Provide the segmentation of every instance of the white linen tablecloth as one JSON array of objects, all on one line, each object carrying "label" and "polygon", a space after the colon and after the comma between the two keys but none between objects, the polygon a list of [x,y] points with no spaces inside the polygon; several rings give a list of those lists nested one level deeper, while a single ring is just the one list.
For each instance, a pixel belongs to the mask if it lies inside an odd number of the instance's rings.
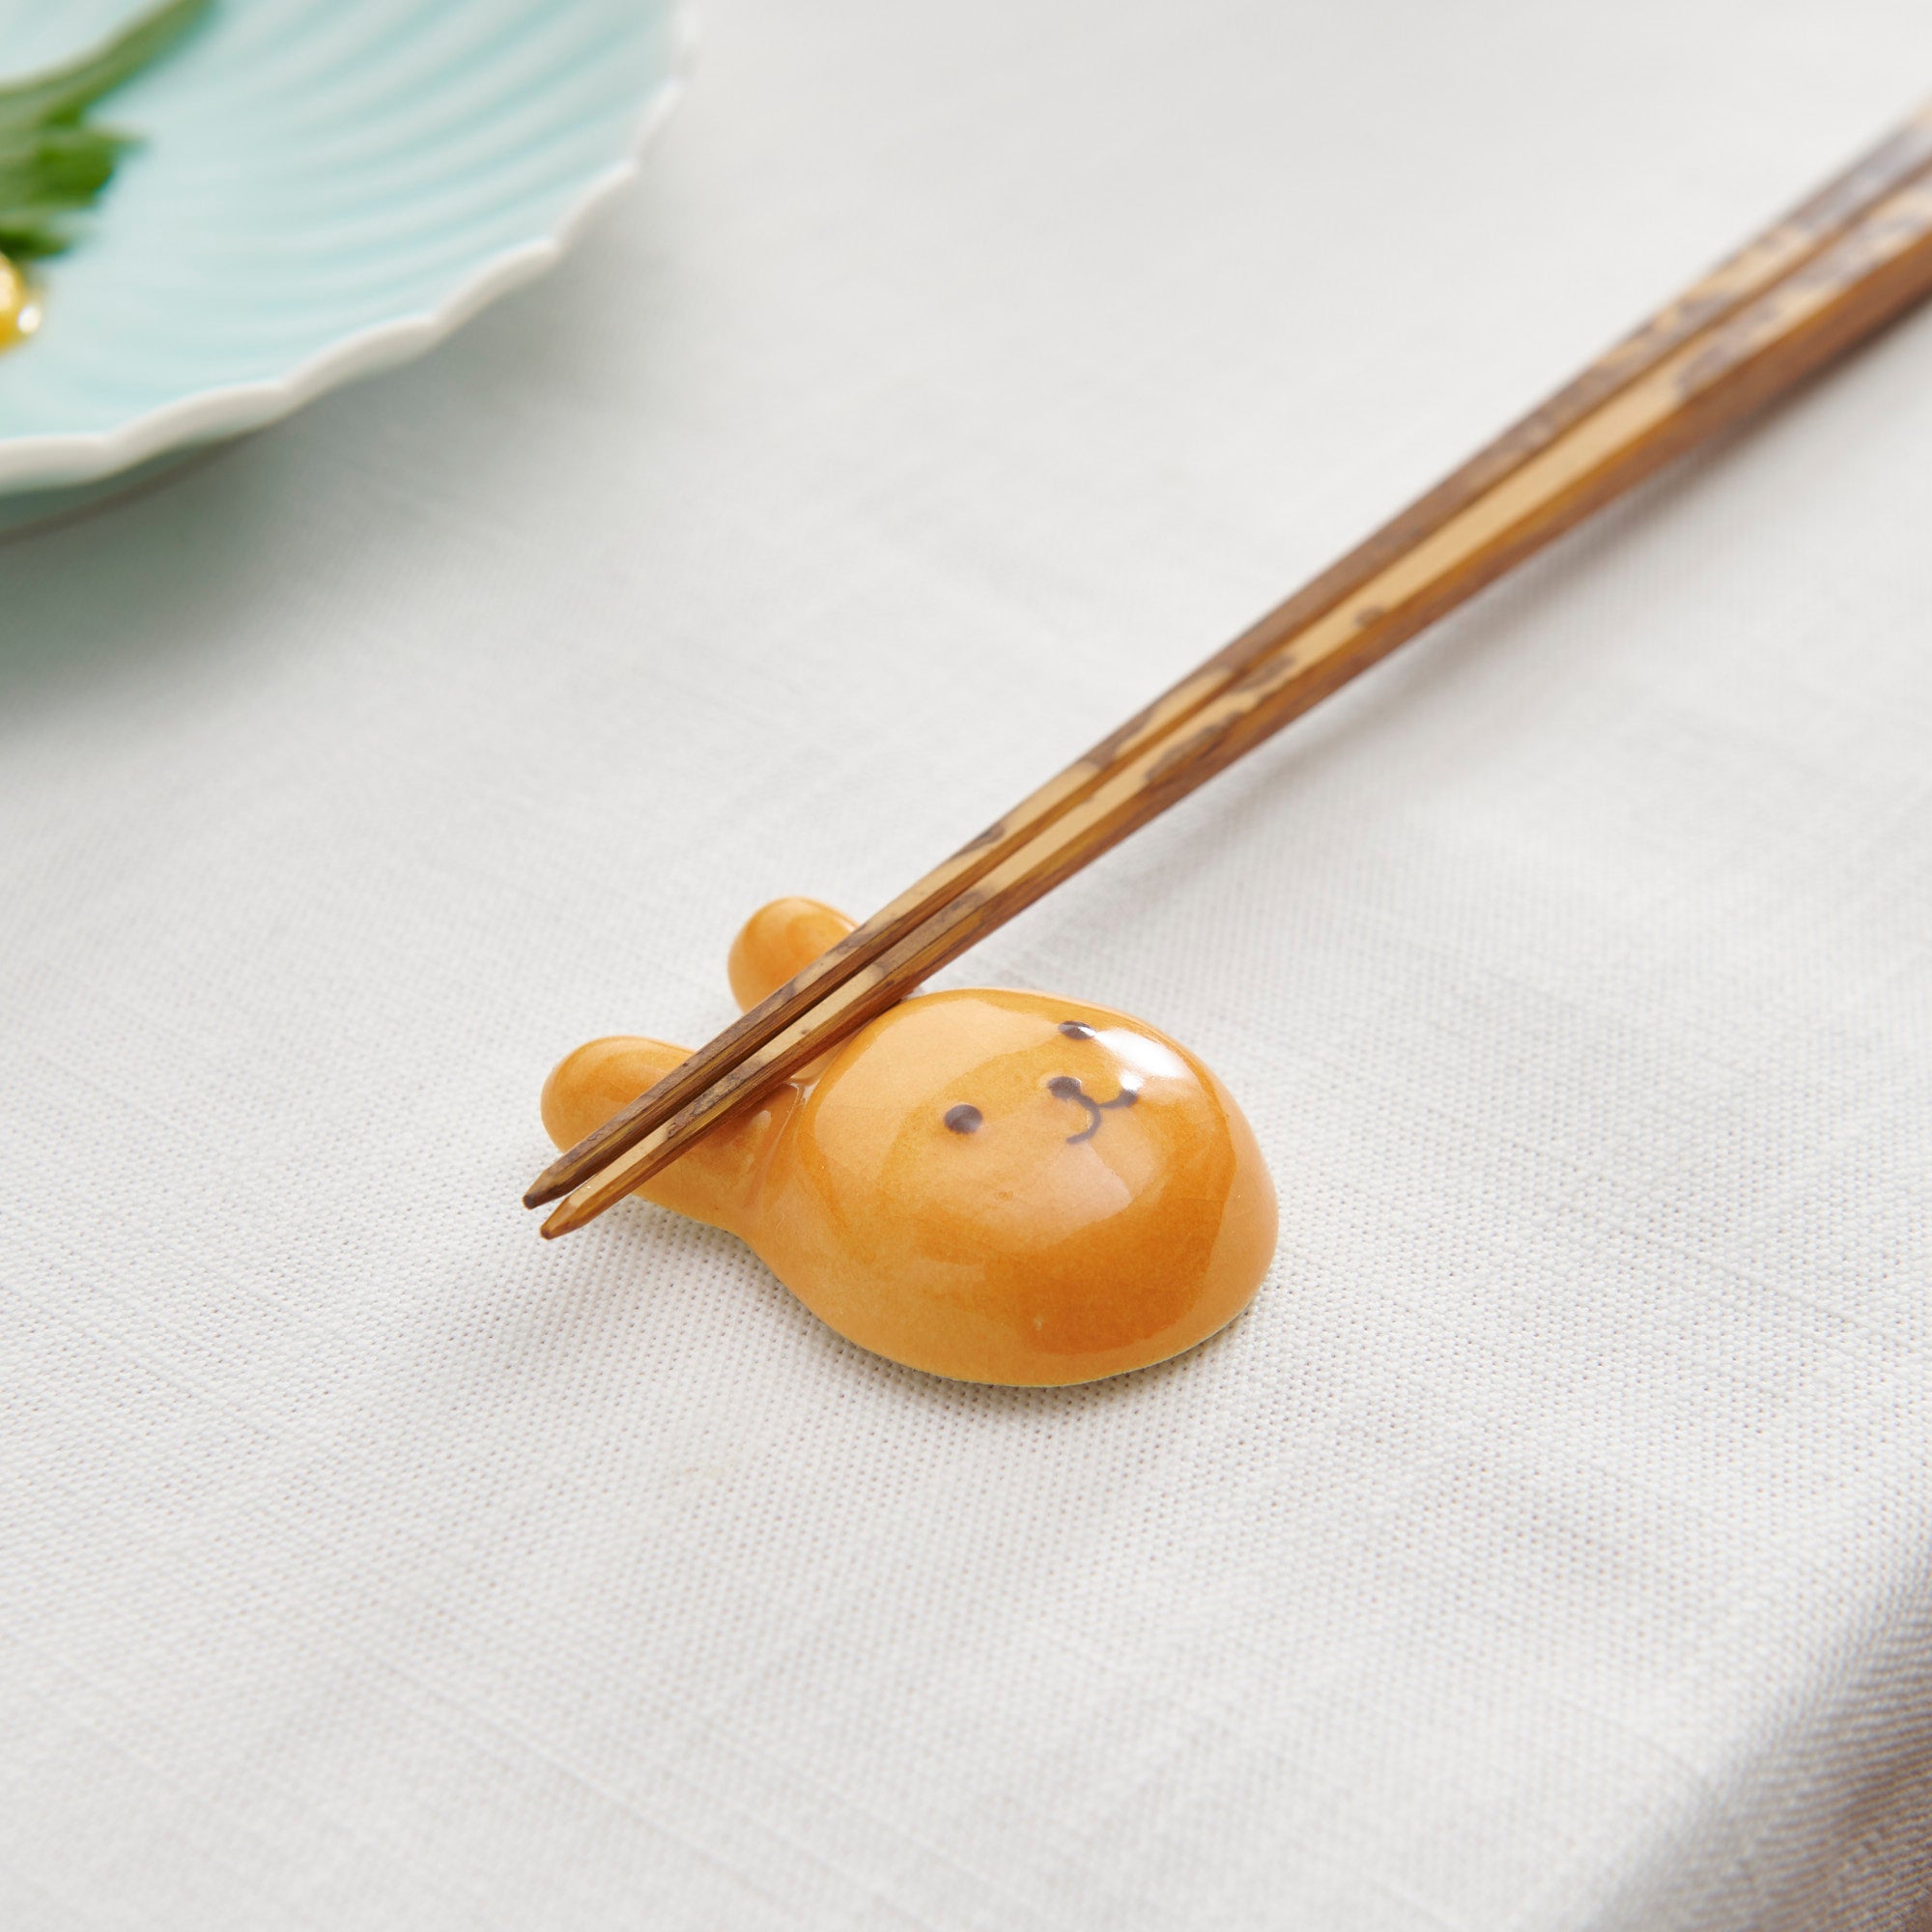
[{"label": "white linen tablecloth", "polygon": [[516,1200],[545,1152],[534,1099],[557,1053],[613,1029],[698,1041],[726,1018],[724,952],[746,912],[789,891],[869,911],[1932,90],[1932,13],[1917,0],[1634,0],[1629,5],[718,0],[690,96],[631,192],[564,267],[422,363],[340,396],[134,500],[0,547],[0,1927],[52,1928],[1343,1928],[1345,1932],[1927,1926],[1932,1902],[1932,314],[1544,558],[980,948],[950,980],[1037,985],[1127,1008],[1196,1046],[1249,1108],[1282,1190],[1280,1256],[1253,1311],[1190,1357],[1105,1386],[1044,1394],[950,1386],[858,1353],[815,1323],[734,1241],[634,1205],[550,1247]]}]

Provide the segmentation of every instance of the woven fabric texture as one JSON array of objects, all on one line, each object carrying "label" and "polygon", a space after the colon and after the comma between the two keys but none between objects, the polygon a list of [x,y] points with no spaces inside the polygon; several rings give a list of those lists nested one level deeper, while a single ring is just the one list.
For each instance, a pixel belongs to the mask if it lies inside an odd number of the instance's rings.
[{"label": "woven fabric texture", "polygon": [[1824,1932],[1932,1922],[1932,314],[1543,558],[980,947],[948,981],[1039,986],[1137,1012],[1200,1051],[1249,1110],[1281,1187],[1281,1251],[1252,1312],[1191,1356],[1115,1383],[1046,1394],[950,1386],[862,1354],[824,1330],[732,1240],[633,1204],[553,1247],[516,1203],[546,1151],[534,1101],[556,1055],[610,1030],[698,1041],[725,1020],[724,950],[752,907],[791,891],[870,910],[1914,105],[1932,74],[1923,0],[1159,4],[716,0],[692,90],[644,174],[564,266],[437,352],[118,505],[0,547],[0,1923],[12,1931],[756,1932],[795,1926],[1123,1932]]}]

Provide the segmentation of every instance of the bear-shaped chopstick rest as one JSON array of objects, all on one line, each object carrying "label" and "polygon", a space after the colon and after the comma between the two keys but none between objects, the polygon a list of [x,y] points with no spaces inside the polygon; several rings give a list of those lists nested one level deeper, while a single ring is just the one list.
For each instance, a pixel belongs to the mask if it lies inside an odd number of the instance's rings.
[{"label": "bear-shaped chopstick rest", "polygon": [[[1219,1081],[1186,1049],[1140,1020],[1085,1003],[1022,991],[956,990],[916,995],[892,1008],[743,1119],[725,1122],[637,1190],[644,1199],[740,1236],[798,1298],[843,1337],[891,1359],[948,1378],[1013,1385],[1073,1384],[1150,1365],[1194,1346],[1238,1315],[1260,1286],[1276,1243],[1275,1193],[1249,1125]],[[573,1146],[686,1058],[684,1049],[648,1038],[613,1036],[582,1045],[554,1068],[542,1092],[543,1124],[558,1147]],[[818,902],[791,897],[764,907],[743,928],[729,954],[730,985],[742,1009],[753,1006],[854,928],[851,921]]]}]

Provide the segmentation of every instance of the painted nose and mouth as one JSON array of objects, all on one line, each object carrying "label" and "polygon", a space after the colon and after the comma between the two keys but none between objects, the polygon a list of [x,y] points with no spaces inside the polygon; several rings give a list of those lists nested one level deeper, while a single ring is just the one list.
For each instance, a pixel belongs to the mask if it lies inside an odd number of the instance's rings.
[{"label": "painted nose and mouth", "polygon": [[[1134,1105],[1138,1098],[1143,1077],[1124,1068],[1119,1076],[1120,1088],[1114,1099],[1097,1102],[1088,1094],[1078,1077],[1066,1074],[1055,1075],[1045,1082],[1046,1091],[1056,1098],[1074,1101],[1086,1112],[1086,1125],[1065,1139],[1069,1145],[1092,1140],[1100,1128],[1105,1112]],[[967,1102],[952,1106],[942,1118],[944,1127],[958,1135],[976,1134],[985,1120],[980,1108]],[[1091,1030],[1082,1029],[1080,1037],[1091,1037]],[[1074,1033],[1071,1025],[1061,1028],[1063,1032]]]},{"label": "painted nose and mouth", "polygon": [[1120,1093],[1110,1101],[1098,1102],[1088,1095],[1078,1078],[1070,1075],[1056,1075],[1047,1082],[1047,1091],[1057,1098],[1072,1100],[1085,1109],[1088,1117],[1086,1126],[1065,1138],[1069,1145],[1089,1141],[1099,1131],[1105,1111],[1130,1106],[1137,1101],[1140,1082],[1137,1076],[1129,1072],[1122,1072]]}]

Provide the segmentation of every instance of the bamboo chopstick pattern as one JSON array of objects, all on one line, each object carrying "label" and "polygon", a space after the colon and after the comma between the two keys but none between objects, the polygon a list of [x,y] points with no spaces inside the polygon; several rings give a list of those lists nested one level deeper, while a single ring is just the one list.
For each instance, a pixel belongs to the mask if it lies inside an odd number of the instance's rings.
[{"label": "bamboo chopstick pattern", "polygon": [[1925,111],[1671,302],[1435,488],[1054,779],[549,1168],[524,1198],[532,1207],[564,1198],[543,1228],[548,1236],[581,1226],[675,1157],[690,1141],[782,1082],[1016,913],[1521,559],[1694,443],[1718,433],[1877,328],[1932,288],[1932,109]]}]

